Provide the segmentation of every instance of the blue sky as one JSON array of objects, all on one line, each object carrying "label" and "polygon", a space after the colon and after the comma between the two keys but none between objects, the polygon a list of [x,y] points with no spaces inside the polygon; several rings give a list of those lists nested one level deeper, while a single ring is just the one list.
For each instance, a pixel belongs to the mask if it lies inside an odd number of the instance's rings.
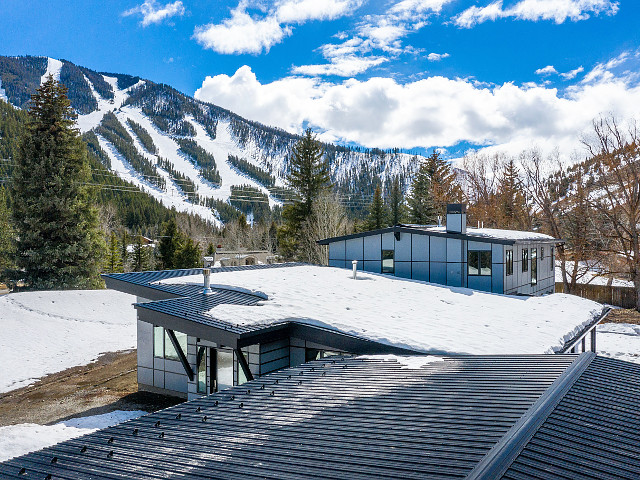
[{"label": "blue sky", "polygon": [[626,118],[636,114],[631,106],[640,104],[637,72],[640,65],[640,2],[633,0],[339,0],[217,1],[113,0],[102,2],[4,0],[0,20],[0,55],[32,54],[63,58],[95,70],[128,73],[169,84],[186,93],[233,110],[249,118],[296,131],[310,124],[324,139],[373,147],[444,148],[452,157],[469,147],[487,147],[509,151],[536,146],[549,150],[556,146],[567,156],[594,116],[612,113]]}]

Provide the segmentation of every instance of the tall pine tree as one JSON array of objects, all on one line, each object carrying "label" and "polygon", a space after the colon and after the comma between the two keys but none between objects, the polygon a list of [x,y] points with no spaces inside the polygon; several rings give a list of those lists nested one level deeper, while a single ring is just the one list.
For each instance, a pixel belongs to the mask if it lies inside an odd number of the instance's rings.
[{"label": "tall pine tree", "polygon": [[400,224],[405,221],[406,209],[404,202],[404,196],[402,188],[400,184],[400,180],[398,175],[396,175],[393,180],[391,191],[389,197],[389,222],[392,226]]},{"label": "tall pine tree", "polygon": [[369,215],[366,224],[368,230],[380,229],[387,226],[388,215],[387,210],[382,197],[380,186],[377,186],[375,190],[372,202],[369,208]]},{"label": "tall pine tree", "polygon": [[183,236],[177,227],[176,221],[173,217],[167,223],[164,230],[163,235],[159,243],[158,248],[160,260],[162,264],[162,269],[172,269],[177,268],[176,263],[176,256],[181,247],[184,240]]},{"label": "tall pine tree", "polygon": [[67,89],[50,76],[32,98],[29,121],[22,138],[13,175],[13,216],[18,235],[17,248],[17,265],[23,272],[23,280],[31,289],[63,289],[96,287],[102,284],[98,274],[102,258],[101,253],[104,247],[98,229],[98,220],[91,193],[86,184],[89,179],[89,169],[85,147],[74,124],[75,114],[66,95]]},{"label": "tall pine tree", "polygon": [[294,147],[289,160],[289,173],[287,179],[289,186],[297,192],[299,199],[284,208],[283,212],[284,224],[278,232],[278,243],[282,253],[287,258],[296,258],[299,254],[301,229],[304,222],[311,216],[313,202],[326,190],[330,187],[330,177],[329,166],[322,146],[309,129],[307,129],[304,136]]},{"label": "tall pine tree", "polygon": [[446,213],[446,205],[449,203],[457,203],[462,201],[462,190],[457,182],[456,175],[449,162],[442,158],[440,154],[434,150],[432,154],[426,159],[426,169],[430,180],[429,193],[436,211],[437,215],[444,216]]},{"label": "tall pine tree", "polygon": [[433,201],[430,190],[431,182],[427,162],[422,162],[414,176],[411,187],[411,192],[408,198],[409,216],[412,223],[424,225],[433,224],[437,221],[438,214]]},{"label": "tall pine tree", "polygon": [[4,187],[0,187],[0,281],[4,281],[8,278],[10,271],[15,268],[15,233],[12,225],[9,220],[10,214],[10,210],[7,203],[7,196]]}]

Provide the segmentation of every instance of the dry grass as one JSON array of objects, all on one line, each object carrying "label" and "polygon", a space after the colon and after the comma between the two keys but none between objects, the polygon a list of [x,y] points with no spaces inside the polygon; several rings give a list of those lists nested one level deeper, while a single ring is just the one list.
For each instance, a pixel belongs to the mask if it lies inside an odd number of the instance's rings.
[{"label": "dry grass", "polygon": [[96,362],[49,375],[32,385],[0,394],[0,426],[23,423],[49,424],[75,417],[102,414],[117,410],[142,410],[150,412],[182,402],[178,399],[137,391],[136,355],[135,351],[111,353],[101,356]]},{"label": "dry grass", "polygon": [[619,323],[640,324],[640,312],[634,309],[615,309],[610,312],[605,320],[605,323]]}]

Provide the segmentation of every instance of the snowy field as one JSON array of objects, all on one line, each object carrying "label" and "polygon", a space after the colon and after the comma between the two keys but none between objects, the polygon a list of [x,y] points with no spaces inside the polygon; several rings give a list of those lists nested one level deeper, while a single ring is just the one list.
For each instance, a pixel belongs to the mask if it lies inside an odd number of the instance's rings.
[{"label": "snowy field", "polygon": [[51,291],[14,293],[0,296],[0,323],[2,330],[0,337],[0,393],[29,385],[41,377],[76,366],[87,365],[103,353],[136,348],[136,314],[132,304],[137,299],[133,296],[110,290],[75,291]]},{"label": "snowy field", "polygon": [[607,323],[598,326],[596,340],[598,354],[617,359],[636,363],[640,363],[640,325],[626,324]]},{"label": "snowy field", "polygon": [[132,419],[137,418],[148,413],[143,411],[115,411],[106,414],[72,419],[52,425],[22,424],[0,427],[0,462],[44,448],[51,445],[83,435]]}]

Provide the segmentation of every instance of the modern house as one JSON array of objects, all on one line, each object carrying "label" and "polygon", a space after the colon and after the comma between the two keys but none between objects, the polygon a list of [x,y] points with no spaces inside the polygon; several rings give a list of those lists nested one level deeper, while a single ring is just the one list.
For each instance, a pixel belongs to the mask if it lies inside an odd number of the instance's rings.
[{"label": "modern house", "polygon": [[300,264],[277,264],[248,266],[114,274],[104,275],[107,287],[137,296],[137,333],[138,383],[140,389],[192,399],[231,387],[281,369],[337,354],[519,354],[558,353],[595,350],[595,327],[608,310],[598,303],[567,295],[552,295],[541,297],[522,297],[498,295],[461,288],[447,287],[385,275],[358,272],[356,278],[343,269]]},{"label": "modern house", "polygon": [[449,204],[447,208],[446,226],[398,225],[388,228],[320,240],[319,244],[329,246],[329,266],[352,269],[352,261],[357,261],[357,269],[364,271],[386,274],[450,286],[463,287],[501,294],[542,295],[554,292],[555,284],[554,264],[555,246],[562,241],[541,233],[466,227],[466,204]]},{"label": "modern house", "polygon": [[550,355],[410,357],[379,356],[325,358],[267,375],[246,384],[185,403],[0,463],[0,476],[4,479],[98,479],[105,480],[178,478],[189,479],[341,480],[478,479],[640,479],[640,365],[609,359],[588,352],[578,355]]}]

